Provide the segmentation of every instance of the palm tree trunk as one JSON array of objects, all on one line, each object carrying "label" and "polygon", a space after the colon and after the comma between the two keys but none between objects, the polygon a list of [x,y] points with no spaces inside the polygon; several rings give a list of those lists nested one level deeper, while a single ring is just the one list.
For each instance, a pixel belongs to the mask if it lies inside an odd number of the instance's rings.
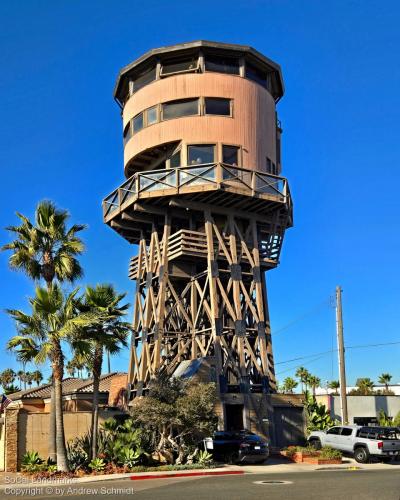
[{"label": "palm tree trunk", "polygon": [[55,393],[55,405],[56,427],[56,437],[57,459],[57,470],[65,472],[69,470],[68,465],[64,429],[63,416],[62,393],[63,365],[63,356],[60,344],[58,340],[54,340],[53,347],[53,373]]},{"label": "palm tree trunk", "polygon": [[57,459],[56,446],[56,422],[55,399],[55,392],[54,377],[53,377],[51,389],[50,410],[49,418],[50,418],[49,426],[49,430],[48,455],[52,462],[56,463]]},{"label": "palm tree trunk", "polygon": [[103,348],[101,344],[97,344],[95,348],[94,356],[93,361],[93,404],[92,413],[91,430],[92,444],[91,442],[92,459],[96,458],[97,454],[97,436],[98,432],[99,390],[99,384],[100,380],[103,357]]},{"label": "palm tree trunk", "polygon": [[110,375],[111,371],[111,366],[110,353],[111,352],[107,351],[107,358],[108,372]]}]

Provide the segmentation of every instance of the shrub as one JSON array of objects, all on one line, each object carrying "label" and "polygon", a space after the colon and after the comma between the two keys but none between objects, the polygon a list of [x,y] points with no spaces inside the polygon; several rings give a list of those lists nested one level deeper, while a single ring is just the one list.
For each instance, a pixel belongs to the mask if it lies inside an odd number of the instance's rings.
[{"label": "shrub", "polygon": [[21,469],[26,472],[36,472],[47,469],[47,464],[40,457],[37,451],[29,451],[24,454],[21,464]]},{"label": "shrub", "polygon": [[323,446],[325,447],[322,447],[319,453],[319,457],[323,459],[338,459],[342,458],[342,452],[338,450],[332,448],[328,446]]},{"label": "shrub", "polygon": [[118,463],[127,467],[131,468],[138,463],[143,452],[142,450],[138,449],[135,450],[126,446],[122,448],[121,448],[118,453]]},{"label": "shrub", "polygon": [[200,451],[197,458],[197,462],[198,464],[206,466],[212,463],[213,462],[213,458],[212,454],[211,454],[205,450],[201,451]]},{"label": "shrub", "polygon": [[85,468],[87,467],[89,461],[89,457],[86,451],[82,447],[81,442],[79,438],[78,438],[73,441],[67,444],[67,457],[70,470],[74,471]]},{"label": "shrub", "polygon": [[305,447],[306,446],[290,446],[286,448],[285,447],[283,451],[285,451],[287,456],[291,458],[296,453],[302,453],[305,455],[313,455],[317,454],[317,452],[313,447],[309,446]]},{"label": "shrub", "polygon": [[88,465],[88,466],[92,471],[99,472],[103,470],[104,470],[106,464],[105,463],[103,459],[99,458],[94,458]]}]

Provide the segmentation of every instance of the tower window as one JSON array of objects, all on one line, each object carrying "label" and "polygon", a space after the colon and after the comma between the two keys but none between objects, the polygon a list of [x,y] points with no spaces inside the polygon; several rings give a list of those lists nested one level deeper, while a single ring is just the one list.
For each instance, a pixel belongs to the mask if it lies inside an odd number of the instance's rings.
[{"label": "tower window", "polygon": [[157,68],[153,67],[145,71],[132,80],[132,88],[133,92],[135,92],[141,88],[155,80],[156,76],[156,69]]},{"label": "tower window", "polygon": [[123,141],[124,147],[129,140],[132,136],[132,131],[131,122],[128,122],[125,127],[123,133]]},{"label": "tower window", "polygon": [[218,115],[231,116],[231,103],[230,99],[218,98],[205,98],[205,114]]},{"label": "tower window", "polygon": [[222,163],[234,166],[238,166],[239,164],[239,147],[237,146],[223,145],[222,148]]},{"label": "tower window", "polygon": [[278,170],[274,162],[272,162],[270,158],[267,157],[266,160],[266,168],[267,172],[274,175],[278,175]]},{"label": "tower window", "polygon": [[165,75],[169,75],[175,73],[190,71],[195,71],[198,67],[198,58],[178,58],[163,62],[161,70],[161,76]]},{"label": "tower window", "polygon": [[162,105],[163,116],[163,120],[175,118],[179,117],[195,115],[199,114],[199,99],[198,98],[194,99],[189,99],[173,101],[166,103]]},{"label": "tower window", "polygon": [[147,109],[147,125],[151,125],[152,124],[157,123],[158,119],[157,105],[152,107]]},{"label": "tower window", "polygon": [[144,126],[143,113],[140,113],[133,118],[133,132],[135,133],[141,130],[143,127]]},{"label": "tower window", "polygon": [[225,57],[208,55],[205,59],[205,67],[206,71],[211,71],[232,74],[239,74],[240,70],[239,59],[231,57]]},{"label": "tower window", "polygon": [[251,80],[252,80],[266,88],[268,88],[268,76],[266,72],[259,69],[255,66],[250,63],[246,62],[246,77]]},{"label": "tower window", "polygon": [[176,168],[181,166],[181,152],[182,151],[178,150],[170,157],[170,168]]},{"label": "tower window", "polygon": [[215,145],[188,145],[188,161],[189,165],[205,164],[210,163],[214,163],[215,159]]}]

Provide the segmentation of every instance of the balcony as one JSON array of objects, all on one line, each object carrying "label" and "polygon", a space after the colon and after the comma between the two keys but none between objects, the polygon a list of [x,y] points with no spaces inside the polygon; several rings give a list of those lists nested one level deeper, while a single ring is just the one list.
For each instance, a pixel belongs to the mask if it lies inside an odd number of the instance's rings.
[{"label": "balcony", "polygon": [[[170,262],[182,256],[189,258],[203,259],[206,260],[208,255],[207,246],[206,234],[202,232],[191,230],[180,230],[170,236],[168,242],[168,261]],[[260,264],[263,270],[271,269],[277,266],[283,237],[282,232],[277,234],[274,227],[274,231],[260,231],[261,238],[259,244]],[[129,279],[135,279],[138,277],[139,267],[139,258],[136,256],[131,259],[129,269]],[[241,242],[238,241],[236,250],[240,262],[249,265],[248,255],[243,251]],[[217,244],[216,251],[217,259],[226,260],[221,244]],[[153,273],[157,273],[157,269],[160,264],[155,257]],[[230,247],[229,237],[222,235],[226,247]],[[145,265],[143,261],[141,271],[145,270]],[[160,244],[160,253],[163,249],[162,241]],[[251,249],[251,242],[249,246]]]},{"label": "balcony", "polygon": [[[154,170],[136,173],[103,200],[103,215],[105,222],[108,222],[138,201],[156,202],[160,204],[160,199],[164,199],[167,203],[171,196],[184,195],[190,195],[190,201],[199,201],[219,205],[231,209],[238,209],[262,213],[266,207],[266,202],[276,203],[286,208],[287,212],[291,214],[291,199],[288,184],[285,178],[253,170],[231,166],[221,163],[213,163],[162,170]],[[218,191],[224,195],[217,197],[215,193],[210,193],[212,197],[205,198],[207,192]]]}]

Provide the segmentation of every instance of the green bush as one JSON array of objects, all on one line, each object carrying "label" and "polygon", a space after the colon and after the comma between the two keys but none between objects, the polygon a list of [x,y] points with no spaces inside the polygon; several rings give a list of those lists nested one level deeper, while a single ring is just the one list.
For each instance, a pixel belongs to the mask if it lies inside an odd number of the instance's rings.
[{"label": "green bush", "polygon": [[99,458],[94,458],[88,465],[88,466],[92,471],[99,472],[103,470],[104,470],[106,464],[105,463],[103,459]]},{"label": "green bush", "polygon": [[296,453],[303,453],[303,455],[316,456],[322,459],[334,459],[341,458],[342,454],[340,451],[327,446],[322,447],[319,451],[310,446],[305,447],[303,446],[291,446],[284,449],[283,451],[285,451],[287,456],[290,458]]},{"label": "green bush", "polygon": [[205,450],[201,451],[200,451],[197,457],[197,463],[201,465],[205,465],[205,466],[210,464],[213,462],[213,458],[212,454],[211,454]]},{"label": "green bush", "polygon": [[48,469],[47,468],[47,464],[40,457],[37,451],[29,451],[24,454],[21,464],[21,469],[26,472],[36,472]]},{"label": "green bush", "polygon": [[139,461],[143,453],[142,450],[138,449],[134,450],[126,446],[119,450],[117,459],[119,464],[126,466],[130,468],[134,467]]},{"label": "green bush", "polygon": [[319,453],[319,457],[322,459],[338,459],[342,458],[342,452],[338,450],[332,448],[328,446],[323,446],[325,447],[322,447]]}]

